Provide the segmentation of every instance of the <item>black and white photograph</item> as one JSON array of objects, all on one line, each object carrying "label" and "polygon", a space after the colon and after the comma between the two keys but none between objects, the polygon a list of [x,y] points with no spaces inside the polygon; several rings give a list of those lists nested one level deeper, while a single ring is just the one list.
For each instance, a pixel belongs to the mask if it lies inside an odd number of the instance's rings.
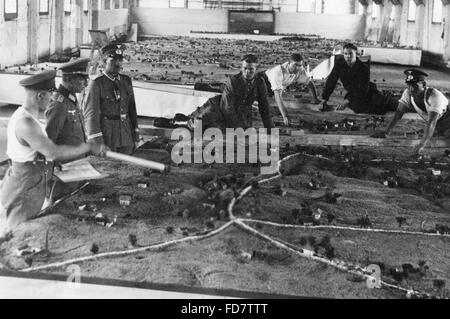
[{"label": "black and white photograph", "polygon": [[450,0],[0,0],[0,299],[139,299],[178,300],[166,309],[168,316],[202,318],[276,316],[281,307],[270,303],[282,299],[450,299]]}]

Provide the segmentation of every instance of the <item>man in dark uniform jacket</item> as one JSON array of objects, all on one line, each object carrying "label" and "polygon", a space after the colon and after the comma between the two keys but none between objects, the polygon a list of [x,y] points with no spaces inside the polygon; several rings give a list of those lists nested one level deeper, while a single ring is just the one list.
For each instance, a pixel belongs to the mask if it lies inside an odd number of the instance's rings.
[{"label": "man in dark uniform jacket", "polygon": [[112,151],[128,154],[132,154],[135,149],[135,143],[139,141],[140,136],[138,128],[138,123],[135,100],[131,78],[125,75],[118,73],[122,70],[123,52],[121,46],[112,44],[102,48],[103,59],[105,63],[105,68],[104,72],[90,83],[87,89],[83,109],[83,113],[85,121],[87,140],[105,144],[110,147]]},{"label": "man in dark uniform jacket", "polygon": [[[87,70],[90,59],[80,59],[62,65],[59,69],[62,73],[62,83],[59,87],[45,113],[46,121],[46,131],[49,138],[57,145],[68,145],[77,146],[86,142],[83,118],[81,112],[81,103],[79,102],[76,94],[83,92],[87,85],[89,77]],[[51,198],[55,200],[77,189],[81,183],[63,183],[55,179],[52,185]],[[70,160],[75,160],[79,158],[74,158]],[[57,170],[59,165],[55,165]],[[84,157],[83,154],[80,158]]]},{"label": "man in dark uniform jacket", "polygon": [[81,59],[63,65],[59,68],[62,72],[62,83],[59,87],[45,113],[46,119],[46,131],[49,138],[57,145],[78,145],[86,142],[83,119],[81,112],[81,105],[78,100],[76,94],[83,92],[87,85],[88,81],[88,74],[87,69],[90,59]]},{"label": "man in dark uniform jacket", "polygon": [[322,96],[323,101],[322,110],[325,111],[331,110],[327,103],[336,86],[338,80],[341,81],[347,93],[345,97],[345,101],[342,105],[338,107],[338,110],[342,110],[348,107],[356,113],[365,113],[382,115],[388,112],[394,112],[398,104],[398,100],[389,95],[384,95],[379,91],[374,83],[370,82],[370,72],[369,67],[362,62],[357,56],[357,47],[349,42],[344,47],[344,59],[336,57],[334,66],[331,73],[327,79]]},{"label": "man in dark uniform jacket", "polygon": [[263,78],[256,74],[258,60],[255,55],[251,54],[244,56],[240,73],[230,77],[226,84],[222,95],[210,99],[205,104],[192,114],[188,125],[193,129],[199,124],[199,120],[202,120],[202,130],[214,127],[224,130],[227,128],[241,128],[246,129],[252,126],[252,106],[255,101],[258,101],[259,112],[261,116],[264,126],[270,131],[273,125],[269,107],[267,87]]}]

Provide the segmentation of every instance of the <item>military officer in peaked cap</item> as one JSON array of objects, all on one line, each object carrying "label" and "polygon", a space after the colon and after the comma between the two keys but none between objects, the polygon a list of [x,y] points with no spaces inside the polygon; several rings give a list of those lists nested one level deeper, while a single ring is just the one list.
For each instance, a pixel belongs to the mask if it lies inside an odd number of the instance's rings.
[{"label": "military officer in peaked cap", "polygon": [[77,97],[77,94],[82,93],[87,86],[89,77],[87,70],[90,59],[81,59],[62,65],[59,69],[62,73],[62,83],[53,97],[53,99],[45,113],[47,122],[46,129],[48,136],[55,144],[76,145],[83,144],[86,140],[80,102]]},{"label": "military officer in peaked cap", "polygon": [[25,97],[23,105],[16,110],[10,119],[7,130],[7,154],[9,158],[10,165],[1,186],[0,195],[0,238],[23,222],[36,216],[42,208],[51,176],[54,161],[63,161],[79,157],[87,153],[92,153],[96,155],[102,155],[108,150],[106,146],[94,143],[90,144],[83,143],[76,146],[57,145],[48,137],[44,126],[38,119],[40,115],[48,106],[52,97],[52,92],[56,90],[55,85],[55,71],[45,71],[38,74],[30,76],[19,82],[25,88]]},{"label": "military officer in peaked cap", "polygon": [[450,138],[450,113],[448,109],[449,102],[445,95],[438,90],[427,86],[426,79],[429,75],[420,69],[408,69],[404,72],[406,76],[405,81],[408,87],[404,92],[400,101],[395,115],[386,132],[375,133],[374,137],[384,137],[390,134],[392,129],[403,116],[403,114],[410,111],[414,111],[419,114],[422,119],[427,122],[425,132],[419,144],[414,151],[417,155],[423,153],[424,149],[436,131],[441,136]]},{"label": "military officer in peaked cap", "polygon": [[105,66],[103,73],[95,79],[91,81],[87,89],[83,109],[83,113],[85,121],[87,140],[106,144],[114,151],[126,154],[133,154],[136,144],[140,138],[134,93],[131,78],[119,73],[122,69],[123,53],[123,48],[119,45],[112,44],[102,48],[101,52]]},{"label": "military officer in peaked cap", "polygon": [[[83,92],[87,85],[89,77],[87,70],[90,59],[79,59],[62,65],[59,68],[62,74],[62,82],[58,89],[45,113],[46,119],[46,131],[49,138],[57,145],[71,145],[76,146],[86,142],[83,119],[81,112],[81,104],[76,95]],[[53,199],[57,199],[75,190],[79,187],[79,183],[73,183],[65,184],[55,180],[52,190],[51,195]],[[58,169],[58,165],[54,166]]]}]

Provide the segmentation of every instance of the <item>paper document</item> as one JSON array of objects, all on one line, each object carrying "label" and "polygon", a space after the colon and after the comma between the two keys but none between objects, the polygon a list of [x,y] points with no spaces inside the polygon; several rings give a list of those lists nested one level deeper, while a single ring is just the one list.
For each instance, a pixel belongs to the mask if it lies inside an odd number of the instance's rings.
[{"label": "paper document", "polygon": [[60,179],[63,182],[67,183],[72,182],[92,180],[105,178],[107,175],[99,172],[91,165],[87,159],[83,159],[67,163],[62,165],[62,171],[55,167],[54,175]]}]

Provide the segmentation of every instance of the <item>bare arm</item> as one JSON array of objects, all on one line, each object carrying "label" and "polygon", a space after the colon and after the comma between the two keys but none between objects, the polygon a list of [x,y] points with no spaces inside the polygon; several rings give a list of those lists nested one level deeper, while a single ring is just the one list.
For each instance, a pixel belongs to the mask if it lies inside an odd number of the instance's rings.
[{"label": "bare arm", "polygon": [[274,93],[275,100],[280,111],[284,120],[285,125],[289,125],[289,118],[288,113],[286,109],[282,95],[282,90],[275,90]]},{"label": "bare arm", "polygon": [[406,106],[401,103],[400,102],[396,112],[395,113],[394,117],[388,127],[386,131],[386,135],[389,135],[397,123],[401,120],[403,116],[407,111],[407,110]]},{"label": "bare arm", "polygon": [[395,113],[394,117],[390,123],[386,131],[379,131],[372,135],[371,136],[371,137],[376,138],[384,138],[391,133],[392,130],[395,126],[401,119],[406,112],[407,112],[407,108],[404,104],[400,103],[399,103],[398,107]]},{"label": "bare arm", "polygon": [[320,100],[318,99],[317,90],[312,80],[311,79],[307,86],[310,92],[313,99],[313,103],[317,104],[320,103]]},{"label": "bare arm", "polygon": [[429,112],[428,116],[427,126],[426,126],[424,135],[421,140],[419,144],[415,149],[415,153],[421,153],[425,147],[431,139],[434,133],[439,116],[440,115],[436,112]]},{"label": "bare arm", "polygon": [[56,145],[46,136],[43,133],[41,129],[36,122],[28,118],[18,121],[16,128],[16,134],[17,138],[25,142],[33,149],[39,152],[46,157],[49,161],[60,160],[69,160],[83,155],[89,152],[100,153],[99,145],[95,144],[86,144],[84,143],[77,146]]}]

